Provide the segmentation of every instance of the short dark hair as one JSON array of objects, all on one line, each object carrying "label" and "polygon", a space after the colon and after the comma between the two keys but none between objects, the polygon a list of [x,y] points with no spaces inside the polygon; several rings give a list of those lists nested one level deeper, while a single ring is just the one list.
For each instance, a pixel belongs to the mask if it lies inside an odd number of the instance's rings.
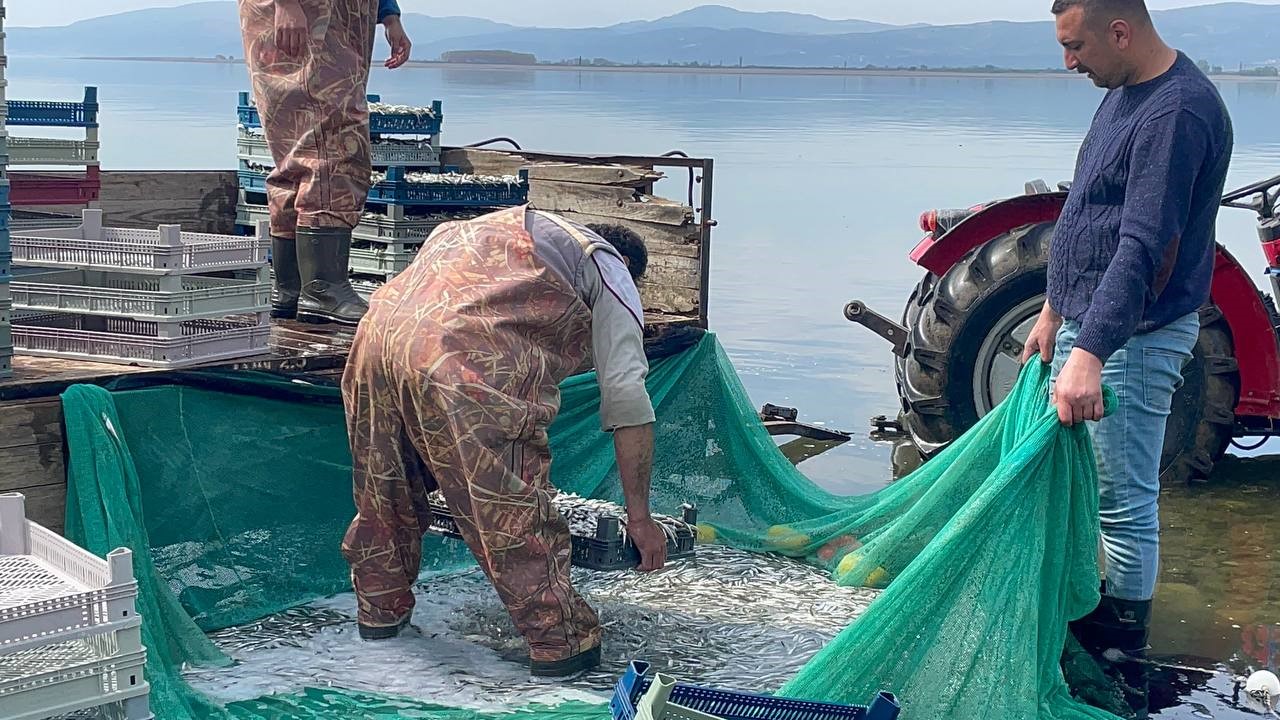
[{"label": "short dark hair", "polygon": [[1084,10],[1086,21],[1092,23],[1099,21],[1108,21],[1120,18],[1150,22],[1151,18],[1144,0],[1054,0],[1051,10],[1052,14],[1059,15],[1074,7],[1080,7]]},{"label": "short dark hair", "polygon": [[637,233],[626,227],[614,224],[588,224],[587,228],[605,240],[629,261],[628,266],[633,280],[639,280],[647,269],[648,259],[647,249],[643,240]]}]

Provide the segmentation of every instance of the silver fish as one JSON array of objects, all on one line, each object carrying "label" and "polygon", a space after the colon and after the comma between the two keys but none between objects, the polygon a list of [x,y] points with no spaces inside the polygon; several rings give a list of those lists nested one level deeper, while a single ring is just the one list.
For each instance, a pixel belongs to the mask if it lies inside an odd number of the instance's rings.
[{"label": "silver fish", "polygon": [[[780,556],[755,554],[714,545],[702,545],[696,558],[674,560],[658,572],[571,570],[574,585],[599,613],[604,631],[603,662],[599,669],[571,681],[555,683],[552,689],[608,694],[630,660],[643,659],[682,682],[767,693],[776,690],[879,595],[877,590],[837,587],[826,571]],[[388,678],[395,678],[394,692],[437,702],[447,687],[450,697],[515,706],[528,704],[548,692],[547,686],[531,680],[523,667],[528,651],[491,585],[477,567],[431,577],[415,587],[418,602],[412,627],[398,640],[378,645],[375,653],[355,638],[354,597],[348,594],[214,634],[215,642],[240,663],[233,667],[187,671],[190,683],[215,695],[240,680],[258,689],[265,683],[274,689],[330,684],[356,690],[383,690]]]}]

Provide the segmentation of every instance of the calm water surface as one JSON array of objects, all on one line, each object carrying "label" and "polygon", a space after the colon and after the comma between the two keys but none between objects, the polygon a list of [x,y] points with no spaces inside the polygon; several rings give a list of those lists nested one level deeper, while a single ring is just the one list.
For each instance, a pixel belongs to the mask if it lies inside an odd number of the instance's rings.
[{"label": "calm water surface", "polygon": [[[854,297],[895,318],[921,272],[905,256],[919,238],[917,215],[931,206],[963,206],[1020,192],[1024,182],[1041,177],[1051,184],[1070,177],[1075,152],[1101,94],[1088,83],[1072,78],[896,78],[681,75],[416,69],[374,72],[370,88],[391,102],[445,101],[444,142],[462,144],[506,135],[535,150],[658,154],[675,149],[716,159],[710,319],[754,401],[797,406],[805,420],[855,432],[855,440],[801,464],[810,477],[839,493],[863,493],[890,483],[889,446],[866,440],[867,418],[896,408],[888,346],[842,317],[843,304]],[[1169,489],[1162,500],[1164,539],[1154,650],[1220,674],[1166,673],[1164,717],[1240,717],[1232,698],[1231,674],[1277,665],[1280,654],[1280,526],[1275,521],[1280,464],[1273,444],[1224,461],[1211,487]],[[11,59],[8,97],[78,99],[84,84],[98,85],[102,107],[102,162],[106,169],[218,169],[235,167],[235,95],[248,87],[242,66]],[[1221,84],[1238,132],[1230,185],[1238,185],[1280,173],[1280,147],[1273,119],[1280,115],[1280,83],[1253,81]],[[1220,239],[1261,280],[1262,261],[1250,212],[1226,209],[1220,222]],[[659,190],[681,198],[684,180],[677,175]]]}]

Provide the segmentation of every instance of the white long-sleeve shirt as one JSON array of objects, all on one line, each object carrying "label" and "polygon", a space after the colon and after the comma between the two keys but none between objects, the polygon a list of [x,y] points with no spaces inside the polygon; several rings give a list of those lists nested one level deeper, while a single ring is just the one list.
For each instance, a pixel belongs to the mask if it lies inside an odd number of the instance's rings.
[{"label": "white long-sleeve shirt", "polygon": [[[606,431],[655,422],[655,414],[645,383],[649,368],[643,345],[644,313],[638,291],[625,264],[616,252],[594,233],[581,225],[558,217],[553,219],[540,212],[531,210],[526,213],[525,227],[533,238],[535,255],[573,286],[592,314],[592,353],[601,395],[601,427]],[[587,246],[558,222],[556,218],[581,235]]]}]

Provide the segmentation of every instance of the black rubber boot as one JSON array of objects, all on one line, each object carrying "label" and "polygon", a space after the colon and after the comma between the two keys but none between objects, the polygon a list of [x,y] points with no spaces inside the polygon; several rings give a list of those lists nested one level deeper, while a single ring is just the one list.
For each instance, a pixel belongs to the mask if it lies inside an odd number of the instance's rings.
[{"label": "black rubber boot", "polygon": [[337,323],[356,326],[368,310],[367,303],[354,291],[349,280],[349,265],[351,230],[341,228],[300,228],[297,232],[298,261],[301,283],[297,317],[300,321],[314,323]]},{"label": "black rubber boot", "polygon": [[390,639],[398,636],[408,624],[411,617],[407,616],[396,625],[381,627],[373,627],[362,624],[358,624],[358,629],[359,635],[363,640],[372,641]]},{"label": "black rubber boot", "polygon": [[589,650],[562,660],[546,662],[542,661],[531,661],[530,666],[532,676],[543,678],[568,678],[592,670],[601,663],[601,649],[599,645]]},{"label": "black rubber boot", "polygon": [[1070,624],[1070,630],[1080,643],[1114,679],[1121,683],[1126,699],[1137,718],[1146,718],[1149,710],[1150,666],[1147,659],[1150,618],[1152,602],[1124,600],[1103,594],[1097,608],[1087,616]]},{"label": "black rubber boot", "polygon": [[301,283],[299,272],[295,240],[272,236],[271,264],[274,276],[271,317],[276,318],[293,319],[296,315]]}]

